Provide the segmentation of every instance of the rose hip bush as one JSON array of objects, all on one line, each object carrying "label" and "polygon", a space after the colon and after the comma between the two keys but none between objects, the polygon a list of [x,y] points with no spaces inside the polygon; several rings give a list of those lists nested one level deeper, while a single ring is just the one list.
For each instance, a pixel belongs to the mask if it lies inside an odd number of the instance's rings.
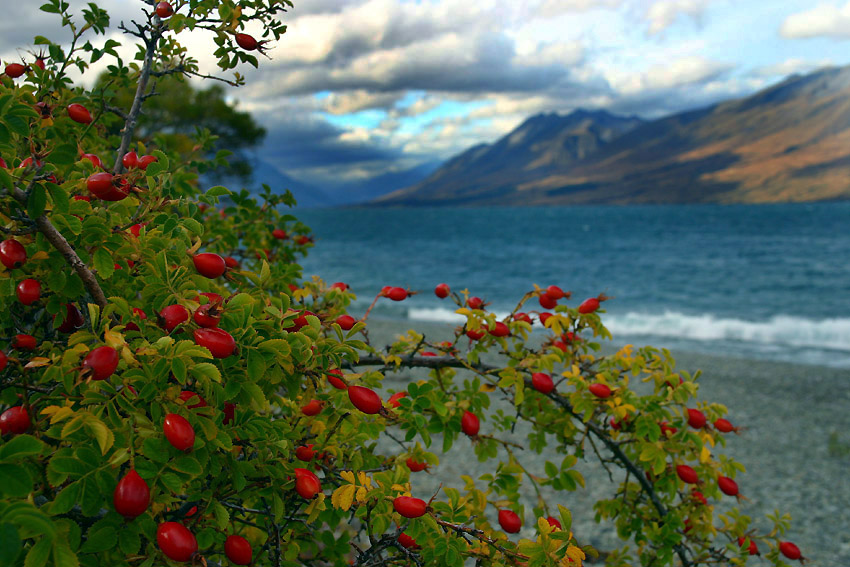
[{"label": "rose hip bush", "polygon": [[[65,0],[51,0],[40,9],[57,15],[73,39],[63,47],[40,35],[20,61],[7,61],[0,85],[0,321],[3,348],[0,354],[0,564],[14,566],[193,565],[580,565],[598,555],[571,528],[568,493],[585,485],[575,466],[579,458],[601,459],[615,477],[610,498],[596,502],[597,517],[614,522],[624,548],[604,551],[608,565],[745,564],[755,556],[778,566],[803,555],[784,535],[790,519],[777,513],[756,526],[729,501],[747,494],[743,466],[715,452],[738,427],[722,405],[697,400],[697,376],[676,371],[669,353],[648,347],[601,355],[596,340],[610,338],[600,316],[604,294],[571,306],[569,293],[554,285],[529,291],[509,316],[499,321],[482,300],[437,284],[435,296],[455,303],[466,321],[449,342],[436,343],[412,331],[384,349],[369,344],[367,314],[358,319],[346,312],[355,294],[346,284],[304,279],[297,261],[314,243],[308,228],[279,209],[294,202],[265,188],[258,200],[244,191],[201,186],[199,175],[227,156],[204,157],[212,136],[199,129],[194,149],[179,151],[133,139],[134,125],[161,76],[202,76],[196,60],[177,40],[204,30],[222,72],[252,63],[283,35],[288,0],[212,0],[138,1],[138,17],[117,26],[138,50],[131,64],[120,58],[107,13],[91,3],[73,8]],[[459,442],[493,471],[478,478],[460,477],[434,494],[422,494],[416,475],[438,472],[440,455]],[[73,85],[68,70],[84,72],[105,57],[108,77],[95,92]],[[384,375],[402,368],[419,369],[406,388],[389,396],[381,387]],[[138,89],[129,109],[114,106],[110,84]],[[390,285],[376,292],[375,301],[403,301],[416,291]],[[381,455],[374,441],[392,435],[395,452]],[[519,421],[527,424],[529,434],[520,444],[509,435]],[[510,413],[490,408],[497,397],[514,408]]]}]

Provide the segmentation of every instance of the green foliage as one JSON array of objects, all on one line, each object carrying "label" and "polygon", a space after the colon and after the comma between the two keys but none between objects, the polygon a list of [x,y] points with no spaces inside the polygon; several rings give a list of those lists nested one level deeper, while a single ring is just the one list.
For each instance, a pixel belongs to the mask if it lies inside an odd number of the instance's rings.
[{"label": "green foliage", "polygon": [[[580,459],[600,457],[620,475],[613,495],[595,504],[598,519],[612,519],[627,546],[607,552],[608,565],[743,564],[750,557],[735,547],[743,534],[769,549],[766,560],[782,565],[776,546],[790,519],[777,513],[768,518],[774,530],[758,534],[735,508],[720,515],[713,504],[725,498],[715,480],[742,472],[744,467],[712,450],[725,439],[717,429],[688,426],[688,408],[701,410],[710,422],[726,414],[721,405],[695,401],[698,376],[676,371],[671,354],[648,347],[601,355],[598,340],[610,338],[600,315],[560,304],[537,335],[528,322],[466,307],[464,297],[451,294],[466,322],[449,342],[435,343],[413,330],[383,350],[369,344],[366,317],[347,332],[337,321],[355,296],[348,290],[303,277],[297,260],[313,246],[309,228],[280,209],[293,204],[292,196],[200,187],[198,177],[212,164],[168,141],[152,112],[144,142],[133,138],[132,116],[140,98],[122,99],[118,92],[149,93],[145,73],[197,75],[197,67],[176,36],[202,28],[214,32],[222,69],[259,60],[235,47],[233,34],[250,23],[263,25],[265,38],[277,40],[286,28],[276,19],[289,1],[175,1],[176,14],[164,23],[146,11],[136,32],[145,40],[134,63],[120,61],[113,40],[96,49],[84,36],[107,31],[108,14],[89,3],[79,25],[66,2],[51,0],[42,9],[59,15],[75,39],[65,50],[41,37],[35,43],[49,47],[44,70],[35,64],[25,77],[0,80],[0,202],[0,231],[26,248],[27,262],[0,270],[1,335],[30,334],[37,340],[35,350],[8,348],[0,366],[0,409],[28,412],[23,429],[3,421],[0,462],[0,565],[20,566],[171,565],[156,535],[163,523],[181,521],[197,539],[199,560],[223,566],[225,538],[236,533],[249,541],[256,565],[465,565],[578,565],[594,551],[572,532],[571,511],[543,495],[583,490],[586,481],[576,467]],[[417,492],[417,478],[406,463],[409,458],[438,469],[441,454],[459,443],[491,470],[477,479],[465,474],[433,496],[426,515],[408,520],[394,511],[393,499]],[[345,385],[381,389],[386,374],[401,368],[420,368],[421,372],[375,414],[354,407]],[[119,489],[134,470],[150,490],[150,499],[136,517],[121,517]],[[71,86],[65,72],[71,64],[83,70],[104,56],[113,61],[108,75],[92,93]],[[82,153],[100,156],[123,198],[103,201],[89,194],[89,177],[102,170]],[[198,253],[216,253],[229,262],[227,273],[211,279],[200,274],[192,259]],[[520,536],[508,536],[494,521],[497,509],[512,509],[529,525]],[[16,298],[16,284],[26,277],[41,282],[41,298],[26,306]],[[535,470],[511,434],[520,425],[527,429],[527,449],[546,456],[541,470]],[[677,475],[676,466],[688,463],[700,477],[704,504]],[[122,165],[123,152],[131,146],[156,160],[144,168]],[[532,372],[553,373],[557,389],[543,394],[531,382]],[[75,123],[65,109],[73,102],[92,109],[92,124]],[[480,432],[465,434],[461,419],[467,410],[480,418]],[[203,337],[204,316],[217,321],[220,344]],[[94,353],[102,346],[115,357],[104,377]],[[177,437],[181,417],[194,434],[185,451]],[[389,434],[398,444],[396,454],[384,454],[376,441]],[[519,300],[515,313],[546,292],[536,287]],[[209,150],[213,139],[202,131],[193,142]],[[612,395],[597,397],[591,384],[605,384]],[[166,308],[190,318],[168,322]],[[560,518],[562,529],[553,529],[546,517]],[[126,118],[118,129],[111,114]],[[156,58],[144,45],[157,45]]]}]

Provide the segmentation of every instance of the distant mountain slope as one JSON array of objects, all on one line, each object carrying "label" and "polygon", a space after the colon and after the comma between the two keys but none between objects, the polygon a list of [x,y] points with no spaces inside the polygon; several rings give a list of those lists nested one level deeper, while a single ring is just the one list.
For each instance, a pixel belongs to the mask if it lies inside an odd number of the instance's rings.
[{"label": "distant mountain slope", "polygon": [[643,122],[637,117],[618,117],[604,111],[578,110],[568,115],[542,114],[533,116],[495,143],[475,146],[453,158],[420,183],[408,189],[389,194],[378,201],[396,202],[410,199],[411,203],[422,200],[476,201],[499,189],[506,183],[514,185],[552,174],[581,161],[609,142]]},{"label": "distant mountain slope", "polygon": [[[804,76],[793,76],[752,96],[648,122],[619,118],[603,112],[589,113],[578,111],[566,116],[536,115],[491,146],[476,146],[453,158],[423,182],[391,194],[375,203],[389,205],[514,205],[721,202],[769,202],[850,199],[850,67],[823,69]],[[583,131],[568,122],[584,115]]]},{"label": "distant mountain slope", "polygon": [[287,189],[291,191],[297,202],[299,208],[309,208],[331,206],[337,204],[335,200],[321,189],[296,179],[282,172],[276,167],[267,161],[259,158],[253,158],[248,160],[252,168],[252,175],[249,183],[235,177],[215,180],[217,184],[223,185],[234,191],[239,191],[243,186],[254,192],[258,192],[262,184],[268,184],[273,193],[282,194]]}]

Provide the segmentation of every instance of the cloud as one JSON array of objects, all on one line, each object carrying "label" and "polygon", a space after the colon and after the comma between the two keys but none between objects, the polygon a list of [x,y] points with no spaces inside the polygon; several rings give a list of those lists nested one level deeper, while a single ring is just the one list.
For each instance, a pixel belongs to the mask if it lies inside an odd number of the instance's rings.
[{"label": "cloud", "polygon": [[771,78],[780,77],[784,77],[792,74],[805,73],[810,72],[818,68],[833,65],[831,59],[827,58],[816,61],[808,60],[801,58],[788,58],[780,62],[755,68],[751,73],[755,77]]},{"label": "cloud", "polygon": [[358,90],[335,92],[326,97],[324,106],[324,110],[330,114],[339,115],[343,115],[370,109],[380,109],[389,110],[399,101],[402,96],[401,92],[389,93],[375,93],[362,89]]},{"label": "cloud", "polygon": [[835,4],[822,3],[808,10],[790,15],[785,19],[780,28],[780,36],[787,39],[799,39],[819,37],[827,37],[839,39],[850,39],[850,2],[846,2],[842,8]]},{"label": "cloud", "polygon": [[646,18],[648,22],[647,34],[652,35],[656,35],[661,33],[672,25],[680,16],[684,16],[693,20],[696,24],[700,25],[703,12],[711,0],[655,0],[648,8],[646,12]]}]

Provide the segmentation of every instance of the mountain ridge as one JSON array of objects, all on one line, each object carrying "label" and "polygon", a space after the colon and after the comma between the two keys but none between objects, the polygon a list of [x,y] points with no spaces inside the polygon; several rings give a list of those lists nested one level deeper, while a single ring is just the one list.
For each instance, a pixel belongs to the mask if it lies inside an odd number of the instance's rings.
[{"label": "mountain ridge", "polygon": [[423,181],[385,195],[370,205],[535,205],[736,202],[745,203],[850,199],[850,66],[824,68],[805,75],[792,75],[749,96],[675,114],[649,121],[598,111],[578,110],[566,115],[543,113],[530,117],[512,131],[492,143],[473,146],[453,157]]}]

